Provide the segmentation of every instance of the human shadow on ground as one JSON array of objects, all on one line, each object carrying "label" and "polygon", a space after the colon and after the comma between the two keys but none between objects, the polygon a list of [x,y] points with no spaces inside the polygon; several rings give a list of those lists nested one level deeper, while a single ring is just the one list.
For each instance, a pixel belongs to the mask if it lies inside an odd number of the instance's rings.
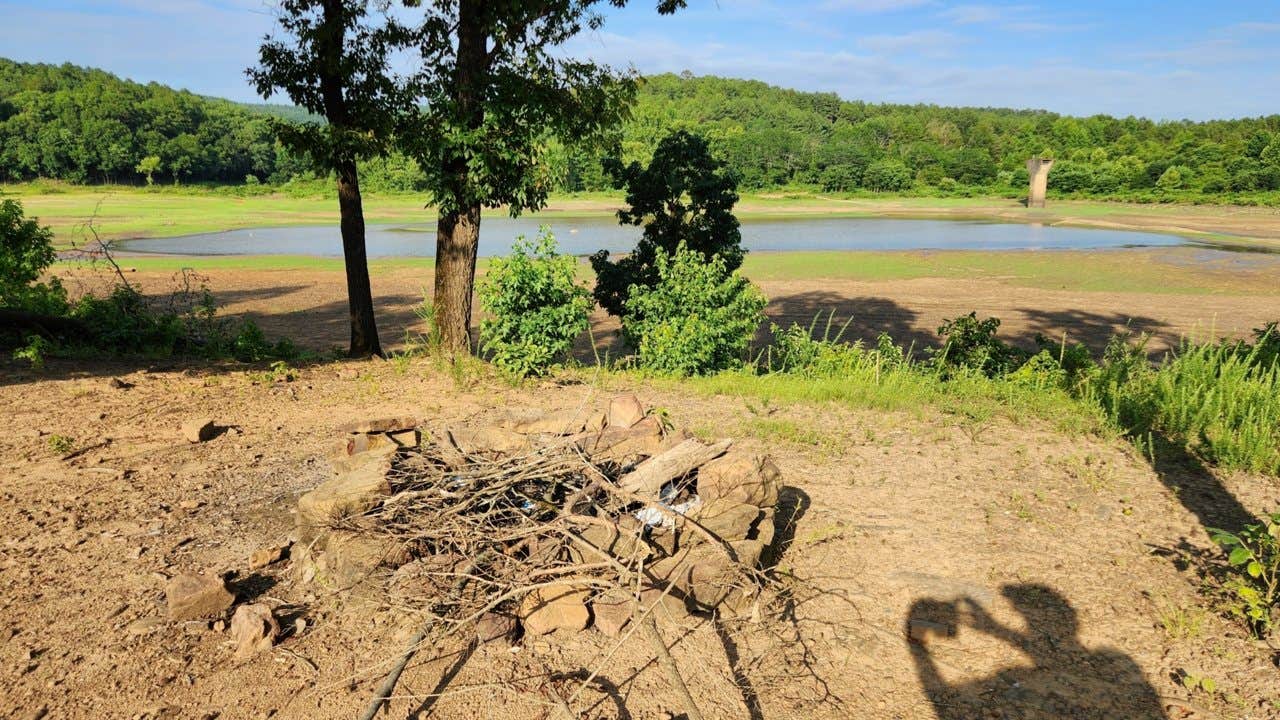
[{"label": "human shadow on ground", "polygon": [[[906,622],[908,644],[922,688],[941,720],[967,720],[980,717],[1015,717],[1025,720],[1060,718],[1095,719],[1168,720],[1159,697],[1131,657],[1111,648],[1089,649],[1080,644],[1077,612],[1063,595],[1044,585],[1034,584],[1004,585],[1002,593],[1027,623],[1025,632],[1000,624],[976,601],[967,597],[952,601],[920,599],[910,607]],[[943,639],[959,632],[977,632],[999,640],[1033,664],[1010,665],[987,677],[949,683],[939,668],[945,665],[929,647],[940,635]]]}]

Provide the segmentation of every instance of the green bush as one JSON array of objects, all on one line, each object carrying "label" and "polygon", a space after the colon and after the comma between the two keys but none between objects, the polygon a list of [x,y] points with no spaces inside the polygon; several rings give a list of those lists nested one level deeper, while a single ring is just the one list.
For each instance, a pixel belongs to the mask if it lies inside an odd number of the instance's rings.
[{"label": "green bush", "polygon": [[892,159],[884,159],[871,163],[867,168],[862,177],[862,186],[868,189],[879,192],[888,192],[905,190],[911,187],[913,180],[913,175],[910,169],[901,161]]},{"label": "green bush", "polygon": [[535,241],[518,238],[509,257],[493,260],[478,290],[482,306],[493,316],[481,322],[480,339],[481,348],[500,369],[516,377],[542,375],[571,350],[574,340],[589,327],[590,291],[576,283],[577,260],[573,257],[559,254],[554,236],[544,226]]},{"label": "green bush", "polygon": [[2,199],[0,203],[0,306],[45,314],[60,314],[66,310],[66,293],[56,277],[45,283],[37,282],[43,272],[49,268],[57,258],[52,244],[53,234],[51,228],[40,226],[36,218],[25,219],[23,205],[15,199]]},{"label": "green bush", "polygon": [[633,252],[614,262],[605,249],[593,254],[590,261],[596,276],[594,296],[599,305],[612,315],[623,315],[630,289],[636,285],[652,287],[658,282],[654,255],[674,252],[682,244],[708,262],[714,256],[720,257],[727,271],[732,272],[742,264],[745,252],[741,247],[739,222],[732,212],[738,199],[737,182],[724,168],[724,164],[712,154],[706,140],[688,132],[676,131],[660,141],[647,168],[634,162],[624,167],[617,159],[606,161],[605,166],[617,188],[626,190],[627,208],[617,213],[621,224],[643,225],[643,233]]},{"label": "green bush", "polygon": [[1265,515],[1263,524],[1249,525],[1237,533],[1213,529],[1213,539],[1228,552],[1228,563],[1234,575],[1226,582],[1225,587],[1232,595],[1231,611],[1246,621],[1259,636],[1266,640],[1280,625],[1280,512]]},{"label": "green bush", "polygon": [[1009,345],[995,336],[1001,321],[997,318],[978,319],[975,311],[961,317],[944,321],[937,332],[944,340],[941,349],[928,351],[938,369],[961,369],[975,371],[992,378],[1003,376],[1017,369],[1027,360],[1027,352]]},{"label": "green bush", "polygon": [[654,256],[658,280],[654,287],[633,285],[623,313],[622,330],[627,342],[637,349],[639,365],[664,374],[687,375],[702,374],[741,365],[751,340],[762,321],[766,299],[748,280],[727,270],[724,259],[716,255],[706,262],[700,253],[687,249],[682,242],[673,256],[660,251]]}]

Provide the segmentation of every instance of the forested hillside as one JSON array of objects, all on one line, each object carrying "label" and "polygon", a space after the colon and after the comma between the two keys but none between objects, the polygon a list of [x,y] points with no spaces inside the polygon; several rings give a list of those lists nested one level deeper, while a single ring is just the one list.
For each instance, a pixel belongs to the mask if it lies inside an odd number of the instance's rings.
[{"label": "forested hillside", "polygon": [[[843,100],[833,94],[796,92],[756,82],[708,77],[658,75],[644,81],[631,116],[616,138],[624,160],[644,160],[667,132],[682,128],[702,134],[748,190],[807,185],[831,192],[863,191],[941,194],[1019,193],[1026,184],[1025,159],[1045,153],[1059,159],[1050,176],[1051,192],[1102,197],[1274,202],[1280,187],[1280,117],[1204,122],[1156,122],[1137,118],[1067,117],[1043,111],[873,104]],[[0,180],[55,178],[80,183],[147,182],[282,183],[306,173],[306,163],[284,151],[271,134],[270,117],[306,121],[306,114],[291,106],[235,104],[157,85],[128,82],[101,70],[0,61]],[[547,166],[554,184],[561,190],[605,190],[599,152],[552,145],[548,148]],[[393,157],[364,168],[371,189],[417,190],[422,176],[410,160]]]}]

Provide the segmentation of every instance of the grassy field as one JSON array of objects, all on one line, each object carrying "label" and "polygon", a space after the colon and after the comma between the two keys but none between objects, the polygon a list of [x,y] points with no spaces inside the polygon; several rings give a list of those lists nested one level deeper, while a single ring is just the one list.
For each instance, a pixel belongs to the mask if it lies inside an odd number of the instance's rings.
[{"label": "grassy field", "polygon": [[[65,248],[93,237],[87,230],[89,220],[103,239],[173,236],[238,228],[337,223],[337,201],[326,195],[297,196],[279,193],[238,196],[224,189],[110,186],[86,187],[46,183],[0,185],[0,194],[20,197],[29,213],[54,229],[57,244]],[[1280,216],[1272,208],[1238,208],[1217,206],[1145,205],[1083,201],[1053,202],[1048,210],[1029,210],[1015,200],[1000,198],[876,198],[836,197],[799,191],[783,193],[744,194],[737,210],[741,219],[794,216],[855,217],[905,217],[996,220],[1141,230],[1182,235],[1207,242],[1243,245],[1263,243],[1280,247]],[[434,221],[435,215],[421,195],[370,195],[364,197],[366,220],[371,223],[418,223]],[[622,204],[620,194],[591,193],[553,196],[541,216],[609,216]]]}]

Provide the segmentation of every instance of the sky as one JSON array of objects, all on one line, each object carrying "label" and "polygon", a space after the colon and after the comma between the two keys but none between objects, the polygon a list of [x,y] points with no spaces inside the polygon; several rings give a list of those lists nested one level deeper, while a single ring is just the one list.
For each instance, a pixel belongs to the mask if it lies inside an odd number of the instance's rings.
[{"label": "sky", "polygon": [[[1071,115],[1105,114],[1197,120],[1280,114],[1280,0],[1091,0],[956,2],[937,0],[688,0],[689,8],[671,16],[658,16],[654,0],[634,0],[623,10],[607,9],[605,27],[573,38],[562,52],[648,73],[683,71],[762,80],[783,87],[836,93],[849,100],[1047,109]],[[0,0],[0,56],[27,62],[71,63],[102,68],[139,82],[151,81],[241,101],[259,100],[245,80],[244,69],[254,63],[259,40],[274,28],[273,0]]]}]

